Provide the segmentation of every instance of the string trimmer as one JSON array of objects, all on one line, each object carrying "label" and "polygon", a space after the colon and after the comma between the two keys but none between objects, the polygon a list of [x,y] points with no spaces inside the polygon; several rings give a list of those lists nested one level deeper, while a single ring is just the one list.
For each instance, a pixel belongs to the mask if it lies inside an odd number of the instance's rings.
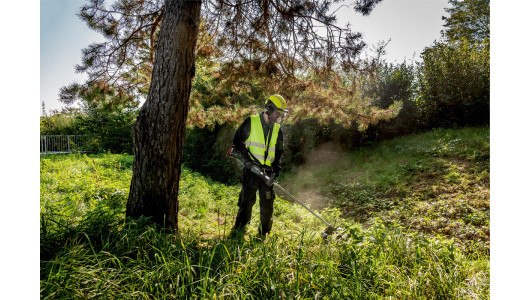
[{"label": "string trimmer", "polygon": [[[322,222],[328,226],[325,229],[321,234],[322,238],[325,239],[330,235],[336,231],[343,231],[343,228],[336,228],[322,218],[312,210],[290,193],[277,182],[274,178],[269,176],[265,173],[263,168],[259,166],[254,163],[252,163],[250,167],[251,172],[259,177],[264,180],[267,185],[271,186],[273,185],[277,187],[281,190],[288,196],[303,206],[307,210]],[[239,153],[233,151],[235,146],[231,145],[228,150],[227,155],[242,164],[241,157]]]}]

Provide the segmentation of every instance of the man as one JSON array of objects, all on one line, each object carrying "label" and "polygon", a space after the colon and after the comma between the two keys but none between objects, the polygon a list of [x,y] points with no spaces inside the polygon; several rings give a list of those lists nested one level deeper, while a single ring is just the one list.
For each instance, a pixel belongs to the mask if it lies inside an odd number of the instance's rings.
[{"label": "man", "polygon": [[245,166],[241,178],[242,188],[239,196],[238,205],[239,209],[234,226],[232,227],[231,238],[244,233],[245,226],[251,221],[252,208],[256,201],[256,191],[259,190],[260,218],[261,223],[258,229],[258,233],[263,239],[270,232],[272,225],[273,206],[275,195],[271,182],[267,183],[260,177],[250,171],[252,164],[257,165],[269,176],[278,177],[280,170],[280,159],[283,152],[283,133],[281,129],[281,124],[287,115],[286,102],[281,95],[276,94],[269,97],[265,103],[265,111],[258,115],[248,117],[239,127],[233,139],[234,150],[238,151]]}]

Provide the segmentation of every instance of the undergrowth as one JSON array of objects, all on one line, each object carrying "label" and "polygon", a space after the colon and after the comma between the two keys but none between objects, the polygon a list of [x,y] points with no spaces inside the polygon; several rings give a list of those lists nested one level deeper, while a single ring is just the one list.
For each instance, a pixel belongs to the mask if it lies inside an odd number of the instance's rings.
[{"label": "undergrowth", "polygon": [[[307,299],[489,299],[489,257],[482,252],[470,253],[453,241],[440,237],[426,235],[412,227],[370,217],[370,227],[341,216],[349,214],[334,207],[319,211],[324,218],[346,229],[325,241],[319,235],[325,226],[300,206],[278,197],[275,202],[273,233],[264,241],[257,237],[258,204],[254,207],[253,220],[246,235],[238,239],[226,238],[234,221],[239,186],[229,186],[217,183],[184,168],[182,174],[179,195],[180,202],[179,235],[162,232],[147,219],[124,220],[124,212],[132,171],[132,156],[106,154],[94,156],[76,154],[41,157],[41,298],[166,299]],[[368,205],[379,198],[380,188],[367,180],[360,180],[362,186],[371,186],[372,190],[356,193],[344,190],[344,199],[355,199]],[[326,177],[331,184],[335,178]],[[389,188],[395,187],[390,179]],[[328,186],[330,193],[337,193]]]}]

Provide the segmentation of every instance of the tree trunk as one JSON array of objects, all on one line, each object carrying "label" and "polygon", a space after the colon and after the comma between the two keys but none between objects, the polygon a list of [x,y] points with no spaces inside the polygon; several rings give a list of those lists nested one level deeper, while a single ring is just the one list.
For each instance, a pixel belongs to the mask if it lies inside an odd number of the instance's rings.
[{"label": "tree trunk", "polygon": [[126,216],[136,218],[143,216],[151,217],[151,220],[167,228],[178,229],[178,193],[181,168],[182,154],[192,81],[195,71],[195,47],[197,40],[200,17],[201,1],[189,1],[166,0],[164,15],[156,48],[155,60],[149,92],[145,103],[142,108],[132,129],[135,156],[133,166],[133,173],[127,207]]}]

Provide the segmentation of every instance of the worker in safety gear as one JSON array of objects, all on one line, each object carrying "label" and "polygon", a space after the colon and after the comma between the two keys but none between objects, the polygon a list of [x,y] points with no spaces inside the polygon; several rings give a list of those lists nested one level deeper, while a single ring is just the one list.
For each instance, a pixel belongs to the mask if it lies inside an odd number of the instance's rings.
[{"label": "worker in safety gear", "polygon": [[269,97],[265,102],[265,111],[259,114],[248,117],[239,127],[233,139],[233,147],[240,155],[245,166],[242,172],[241,178],[242,188],[239,195],[238,204],[239,209],[237,214],[235,223],[230,234],[232,237],[239,236],[244,233],[245,227],[251,220],[252,208],[256,201],[256,191],[259,191],[260,219],[260,225],[257,233],[263,238],[270,232],[272,225],[273,206],[275,195],[271,180],[267,183],[259,176],[249,171],[253,163],[258,166],[269,176],[277,177],[280,172],[280,159],[283,152],[283,134],[281,125],[287,114],[286,101],[281,95],[276,94]]}]

